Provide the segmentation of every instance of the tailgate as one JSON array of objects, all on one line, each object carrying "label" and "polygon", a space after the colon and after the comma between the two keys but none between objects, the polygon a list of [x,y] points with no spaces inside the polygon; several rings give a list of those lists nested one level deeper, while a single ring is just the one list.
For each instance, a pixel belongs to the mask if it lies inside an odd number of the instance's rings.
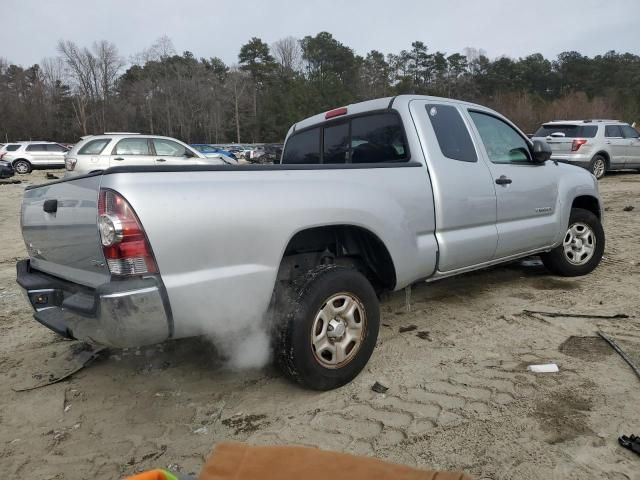
[{"label": "tailgate", "polygon": [[97,226],[98,204],[101,175],[91,175],[30,188],[25,191],[22,210],[22,232],[31,261],[31,266],[37,270],[86,286],[95,287],[109,280],[110,275],[105,263]]},{"label": "tailgate", "polygon": [[572,148],[573,138],[561,138],[548,136],[544,139],[550,147],[553,153],[557,153],[568,154],[572,152]]}]

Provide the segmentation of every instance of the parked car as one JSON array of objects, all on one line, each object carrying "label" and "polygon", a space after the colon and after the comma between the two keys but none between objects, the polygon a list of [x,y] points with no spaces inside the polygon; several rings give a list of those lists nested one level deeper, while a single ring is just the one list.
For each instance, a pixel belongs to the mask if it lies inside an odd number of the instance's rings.
[{"label": "parked car", "polygon": [[234,154],[234,156],[238,159],[242,158],[243,160],[245,157],[245,153],[244,149],[239,146],[235,145],[226,145],[228,146],[223,146],[224,149]]},{"label": "parked car", "polygon": [[589,170],[599,179],[603,177],[607,171],[623,169],[640,169],[640,133],[634,128],[626,123],[615,120],[573,120],[569,121],[554,121],[543,124],[532,138],[545,139],[552,150],[552,160],[578,165]]},{"label": "parked car", "polygon": [[119,133],[115,132],[85,137],[70,150],[65,158],[66,176],[74,176],[104,170],[110,167],[150,166],[174,165],[179,167],[189,165],[222,165],[228,162],[222,155],[207,157],[179,140],[168,137],[130,133]]},{"label": "parked car", "polygon": [[237,158],[233,153],[218,147],[213,146],[208,144],[191,144],[191,148],[192,147],[201,153],[208,158],[214,158],[219,157],[226,161],[224,163],[233,164],[237,164]]},{"label": "parked car", "polygon": [[281,164],[242,166],[161,165],[125,166],[100,173],[26,188],[20,222],[30,258],[17,263],[17,282],[26,292],[38,321],[61,335],[119,347],[131,347],[214,332],[242,339],[252,327],[269,325],[273,333],[273,349],[284,374],[311,389],[326,390],[348,383],[364,368],[375,346],[380,322],[379,293],[402,289],[418,281],[432,281],[537,254],[552,273],[564,276],[587,275],[601,262],[605,243],[597,181],[589,172],[562,163],[548,162],[552,152],[543,140],[531,140],[505,117],[480,105],[433,97],[404,95],[350,105],[302,120],[291,127],[286,139]]},{"label": "parked car", "polygon": [[15,171],[19,174],[26,174],[31,172],[33,168],[44,167],[48,168],[55,167],[64,167],[64,155],[68,151],[64,146],[54,142],[40,141],[27,141],[8,144],[3,147],[5,150],[0,155],[0,159],[11,163]]},{"label": "parked car", "polygon": [[0,160],[0,179],[4,179],[9,178],[14,176],[14,171],[12,166],[10,162],[2,160]]}]

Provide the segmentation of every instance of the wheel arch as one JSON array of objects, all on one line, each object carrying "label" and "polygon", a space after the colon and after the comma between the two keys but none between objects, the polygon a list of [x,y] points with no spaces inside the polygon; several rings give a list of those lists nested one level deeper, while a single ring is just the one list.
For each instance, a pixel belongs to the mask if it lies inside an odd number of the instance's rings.
[{"label": "wheel arch", "polygon": [[582,195],[576,197],[573,201],[571,207],[572,209],[577,208],[581,208],[589,211],[593,213],[600,220],[602,216],[601,208],[599,200],[595,197],[591,195]]},{"label": "wheel arch", "polygon": [[289,240],[282,255],[278,277],[283,278],[291,277],[298,273],[302,273],[307,269],[323,263],[354,264],[364,269],[364,273],[378,291],[394,290],[397,279],[394,261],[387,247],[377,234],[364,227],[348,224],[339,224],[309,227],[294,233]]},{"label": "wheel arch", "polygon": [[608,170],[610,167],[610,157],[609,153],[605,150],[600,150],[593,155],[592,160],[598,155],[603,156],[606,162],[606,169]]}]

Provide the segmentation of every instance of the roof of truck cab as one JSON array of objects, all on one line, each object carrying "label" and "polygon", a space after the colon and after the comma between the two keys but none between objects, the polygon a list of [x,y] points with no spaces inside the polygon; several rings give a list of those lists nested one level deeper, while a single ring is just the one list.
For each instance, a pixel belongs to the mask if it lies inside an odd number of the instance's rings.
[{"label": "roof of truck cab", "polygon": [[[487,109],[487,107],[459,100],[448,98],[420,95],[407,94],[391,97],[387,97],[355,103],[344,106],[338,106],[335,108],[347,108],[347,116],[371,111],[391,109],[406,106],[413,100],[428,100],[438,102],[443,102],[454,103],[481,109]],[[302,120],[293,125],[289,131],[289,134],[296,130],[303,129],[314,125],[323,123],[327,121],[326,114],[336,109],[331,109]],[[341,117],[333,117],[337,119]]]}]

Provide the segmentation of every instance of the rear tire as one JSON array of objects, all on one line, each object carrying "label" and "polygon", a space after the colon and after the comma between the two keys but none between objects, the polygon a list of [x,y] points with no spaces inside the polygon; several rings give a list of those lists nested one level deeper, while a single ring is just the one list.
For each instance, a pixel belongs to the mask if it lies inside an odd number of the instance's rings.
[{"label": "rear tire", "polygon": [[541,258],[544,264],[553,274],[569,277],[587,275],[597,267],[603,255],[605,244],[605,237],[602,225],[598,217],[588,210],[577,208],[573,208],[570,215],[569,226],[561,244],[552,251],[542,254]]},{"label": "rear tire", "polygon": [[15,172],[19,174],[27,174],[31,172],[32,170],[32,165],[26,160],[20,159],[13,162],[13,167]]},{"label": "rear tire", "polygon": [[605,157],[599,154],[594,156],[590,163],[589,170],[598,180],[605,176],[607,169],[607,161]]},{"label": "rear tire", "polygon": [[296,281],[284,297],[282,309],[285,314],[277,336],[276,347],[276,361],[281,370],[291,379],[310,389],[325,391],[343,386],[355,378],[367,363],[376,345],[379,327],[379,304],[374,289],[366,277],[356,270],[335,265],[321,265],[310,270]]}]

